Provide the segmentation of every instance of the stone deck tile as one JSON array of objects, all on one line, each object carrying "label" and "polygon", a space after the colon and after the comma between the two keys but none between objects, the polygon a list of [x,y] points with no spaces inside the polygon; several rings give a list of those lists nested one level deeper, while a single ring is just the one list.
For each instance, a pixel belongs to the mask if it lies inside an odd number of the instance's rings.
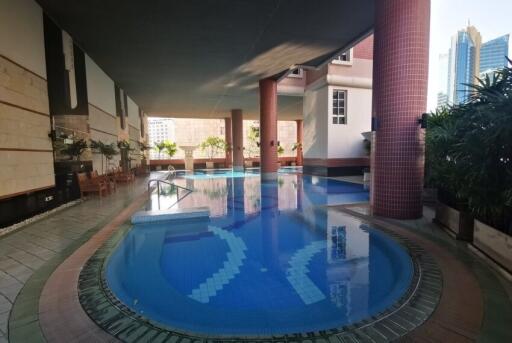
[{"label": "stone deck tile", "polygon": [[[62,210],[13,232],[0,237],[0,343],[7,342],[7,328],[10,312],[18,294],[24,285],[35,272],[47,266],[49,261],[63,254],[66,249],[82,239],[86,233],[117,213],[119,213],[129,201],[146,190],[146,179],[141,178],[136,180],[135,184],[121,185],[115,193],[103,198],[92,196],[80,203]],[[30,335],[17,339],[31,339]]]}]

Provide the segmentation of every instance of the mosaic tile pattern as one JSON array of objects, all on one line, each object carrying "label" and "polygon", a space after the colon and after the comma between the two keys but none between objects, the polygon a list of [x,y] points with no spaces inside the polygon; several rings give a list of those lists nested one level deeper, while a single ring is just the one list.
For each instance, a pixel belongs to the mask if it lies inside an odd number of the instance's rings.
[{"label": "mosaic tile pattern", "polygon": [[230,250],[227,254],[227,259],[223,264],[222,268],[216,272],[204,282],[200,284],[197,288],[192,291],[189,297],[201,303],[208,303],[211,297],[213,297],[227,285],[236,275],[240,273],[240,268],[246,258],[245,252],[247,248],[244,241],[230,232],[214,226],[209,226],[209,231],[212,232],[226,242]]},{"label": "mosaic tile pattern", "polygon": [[413,260],[415,273],[409,289],[397,303],[375,316],[349,326],[314,332],[300,333],[281,336],[216,336],[212,337],[163,326],[132,311],[118,300],[108,288],[104,276],[104,268],[107,259],[125,233],[130,228],[126,227],[113,236],[95,253],[84,267],[79,277],[79,300],[86,313],[104,330],[121,340],[127,342],[286,342],[378,342],[395,340],[403,336],[425,322],[430,316],[438,304],[442,290],[442,275],[435,261],[421,248],[410,240],[384,228],[378,228],[385,232],[408,250]]},{"label": "mosaic tile pattern", "polygon": [[325,299],[325,295],[321,291],[306,274],[310,272],[307,266],[314,256],[325,248],[325,241],[316,241],[297,251],[291,258],[289,263],[291,267],[287,271],[287,279],[305,304],[308,305]]}]

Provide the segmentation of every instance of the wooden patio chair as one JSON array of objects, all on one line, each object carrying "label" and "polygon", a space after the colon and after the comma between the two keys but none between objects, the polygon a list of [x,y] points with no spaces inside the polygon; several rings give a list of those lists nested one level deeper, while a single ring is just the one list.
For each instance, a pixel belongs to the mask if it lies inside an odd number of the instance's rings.
[{"label": "wooden patio chair", "polygon": [[116,182],[130,182],[134,181],[135,178],[133,173],[131,171],[127,172],[124,172],[120,167],[113,173]]},{"label": "wooden patio chair", "polygon": [[79,185],[81,198],[83,199],[84,193],[98,193],[100,197],[108,193],[108,185],[104,182],[99,180],[95,181],[92,181],[88,178],[86,173],[77,173],[77,177]]},{"label": "wooden patio chair", "polygon": [[111,192],[116,190],[116,183],[115,178],[111,175],[108,174],[100,175],[98,173],[95,169],[91,174],[91,181],[94,182],[104,182],[106,183],[108,187],[108,191]]}]

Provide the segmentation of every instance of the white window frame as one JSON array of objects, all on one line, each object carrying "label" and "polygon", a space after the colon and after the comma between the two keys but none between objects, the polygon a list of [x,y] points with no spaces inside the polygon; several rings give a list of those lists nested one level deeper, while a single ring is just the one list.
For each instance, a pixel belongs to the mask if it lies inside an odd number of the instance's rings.
[{"label": "white window frame", "polygon": [[[352,65],[353,63],[353,47],[346,52],[347,54],[348,52],[349,59],[348,61],[344,61],[340,60],[337,58],[332,60],[332,64],[341,65]],[[341,57],[341,54],[340,55]]]},{"label": "white window frame", "polygon": [[[337,88],[333,88],[331,94],[331,104],[330,123],[333,125],[347,125],[348,123],[348,118],[347,114],[348,114],[347,106],[348,90],[344,89]],[[343,114],[339,114],[339,111],[340,107],[338,103],[337,106],[334,106],[335,97],[335,93],[340,93],[344,94],[343,103]],[[343,122],[339,122],[340,118],[343,118]],[[335,107],[338,111],[338,113],[335,113]],[[336,118],[336,123],[334,122],[334,118]],[[335,99],[338,101],[341,99]]]},{"label": "white window frame", "polygon": [[[295,68],[290,71],[287,76],[289,77],[296,78],[303,78],[304,72],[302,68]],[[294,70],[298,70],[299,72],[298,74],[294,74],[293,72]]]}]

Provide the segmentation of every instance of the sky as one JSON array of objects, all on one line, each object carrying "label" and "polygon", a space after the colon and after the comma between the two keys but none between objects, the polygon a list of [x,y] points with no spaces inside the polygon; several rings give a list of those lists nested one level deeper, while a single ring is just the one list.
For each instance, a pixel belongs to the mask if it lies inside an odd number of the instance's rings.
[{"label": "sky", "polygon": [[[447,53],[450,46],[451,38],[457,31],[467,26],[468,21],[479,30],[482,36],[482,43],[508,33],[512,35],[512,20],[510,15],[512,12],[512,0],[431,0],[431,26],[429,80],[429,87],[428,106],[430,111],[436,107],[437,99],[437,94],[439,87],[439,54],[443,53]],[[509,56],[512,56],[511,43]]]}]

